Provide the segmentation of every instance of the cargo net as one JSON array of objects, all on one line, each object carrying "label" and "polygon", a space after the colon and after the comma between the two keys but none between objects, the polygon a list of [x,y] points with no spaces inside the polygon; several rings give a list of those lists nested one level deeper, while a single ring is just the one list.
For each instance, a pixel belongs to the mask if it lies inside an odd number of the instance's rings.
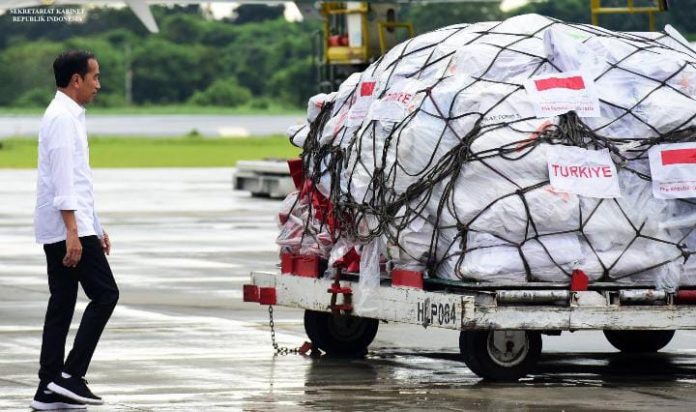
[{"label": "cargo net", "polygon": [[[320,255],[335,263],[353,249],[360,258],[361,271],[376,270],[387,260],[400,269],[423,271],[439,278],[480,282],[568,282],[574,269],[582,269],[592,281],[626,282],[673,290],[682,285],[696,285],[696,198],[665,199],[654,196],[648,152],[655,145],[696,142],[696,53],[678,33],[621,33],[583,24],[571,24],[538,15],[523,15],[500,22],[452,25],[401,43],[362,72],[349,76],[335,93],[315,95],[309,102],[307,124],[290,129],[291,142],[304,149],[302,156],[306,181],[302,190],[289,196],[283,208],[284,223],[278,242],[287,252]],[[597,198],[556,190],[550,185],[549,156],[559,147],[609,152],[620,187],[620,197]],[[523,83],[536,75],[581,72],[593,80],[599,99],[600,117],[583,117],[584,107],[551,117],[539,117]],[[556,173],[580,178],[596,176],[597,170],[559,168]]]}]

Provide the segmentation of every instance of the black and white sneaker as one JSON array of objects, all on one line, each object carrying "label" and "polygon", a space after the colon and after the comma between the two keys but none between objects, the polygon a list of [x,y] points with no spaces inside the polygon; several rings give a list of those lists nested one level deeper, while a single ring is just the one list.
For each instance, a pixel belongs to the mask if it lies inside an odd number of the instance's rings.
[{"label": "black and white sneaker", "polygon": [[102,399],[91,392],[87,385],[87,382],[83,379],[63,374],[56,378],[47,386],[49,390],[75,401],[90,405],[101,405],[104,403]]},{"label": "black and white sneaker", "polygon": [[67,398],[51,391],[46,388],[46,383],[40,385],[30,405],[31,409],[38,411],[55,410],[78,409],[86,409],[86,405]]}]

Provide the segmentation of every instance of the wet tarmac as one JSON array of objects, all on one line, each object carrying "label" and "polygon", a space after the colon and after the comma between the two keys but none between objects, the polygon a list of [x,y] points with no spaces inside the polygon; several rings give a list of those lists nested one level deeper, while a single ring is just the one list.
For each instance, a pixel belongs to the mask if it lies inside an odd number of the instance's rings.
[{"label": "wet tarmac", "polygon": [[[247,281],[250,270],[272,268],[276,260],[274,215],[280,202],[253,198],[231,190],[231,169],[96,169],[97,208],[114,244],[110,261],[121,290],[121,300],[103,336],[88,375],[93,390],[104,398],[107,405],[89,408],[93,411],[206,411],[229,410],[270,411],[387,411],[392,410],[483,411],[638,410],[693,410],[696,399],[696,332],[679,331],[670,345],[657,355],[636,357],[618,354],[597,331],[544,337],[544,353],[535,373],[516,384],[483,383],[458,359],[457,332],[397,324],[383,324],[366,358],[353,360],[293,355],[273,356],[266,307],[241,303],[241,285]],[[42,323],[47,297],[42,249],[33,243],[32,216],[35,176],[33,171],[0,170],[0,411],[26,411],[35,389]],[[301,311],[276,307],[275,313],[278,343],[296,348],[305,340]],[[83,296],[77,310],[85,307]]]}]

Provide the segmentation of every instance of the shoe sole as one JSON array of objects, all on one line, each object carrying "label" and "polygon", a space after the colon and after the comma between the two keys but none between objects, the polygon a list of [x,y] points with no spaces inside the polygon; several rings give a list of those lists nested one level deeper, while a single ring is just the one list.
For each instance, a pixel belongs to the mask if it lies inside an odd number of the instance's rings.
[{"label": "shoe sole", "polygon": [[58,402],[46,403],[34,400],[33,400],[29,406],[34,410],[40,411],[51,410],[55,410],[78,409],[86,409],[88,405],[82,405],[70,404],[62,402]]},{"label": "shoe sole", "polygon": [[90,398],[83,397],[74,393],[73,392],[58,385],[53,382],[48,384],[47,389],[52,391],[67,398],[89,405],[101,405],[104,403],[103,400],[99,400]]}]

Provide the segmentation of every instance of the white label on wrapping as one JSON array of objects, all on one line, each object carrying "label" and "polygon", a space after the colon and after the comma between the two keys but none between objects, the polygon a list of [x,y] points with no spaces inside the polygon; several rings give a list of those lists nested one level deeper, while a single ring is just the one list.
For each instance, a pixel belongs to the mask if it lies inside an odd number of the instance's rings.
[{"label": "white label on wrapping", "polygon": [[354,102],[350,109],[345,123],[347,127],[359,126],[363,121],[366,116],[371,104],[374,99],[374,93],[376,85],[376,81],[371,78],[364,79],[358,84],[357,89],[353,98]]},{"label": "white label on wrapping", "polygon": [[591,77],[583,73],[574,71],[537,76],[525,81],[524,86],[535,108],[536,116],[542,118],[556,116],[573,110],[581,117],[600,117],[600,108],[598,94],[594,82]]},{"label": "white label on wrapping", "polygon": [[548,167],[551,187],[556,191],[572,193],[588,197],[601,198],[610,198],[621,197],[619,183],[615,166],[607,149],[595,151],[577,147],[559,146],[550,146],[548,150]]},{"label": "white label on wrapping", "polygon": [[687,198],[696,197],[696,142],[688,143],[666,144],[653,146],[649,151],[649,156],[650,166],[653,184],[653,195],[657,198],[664,199]]}]

